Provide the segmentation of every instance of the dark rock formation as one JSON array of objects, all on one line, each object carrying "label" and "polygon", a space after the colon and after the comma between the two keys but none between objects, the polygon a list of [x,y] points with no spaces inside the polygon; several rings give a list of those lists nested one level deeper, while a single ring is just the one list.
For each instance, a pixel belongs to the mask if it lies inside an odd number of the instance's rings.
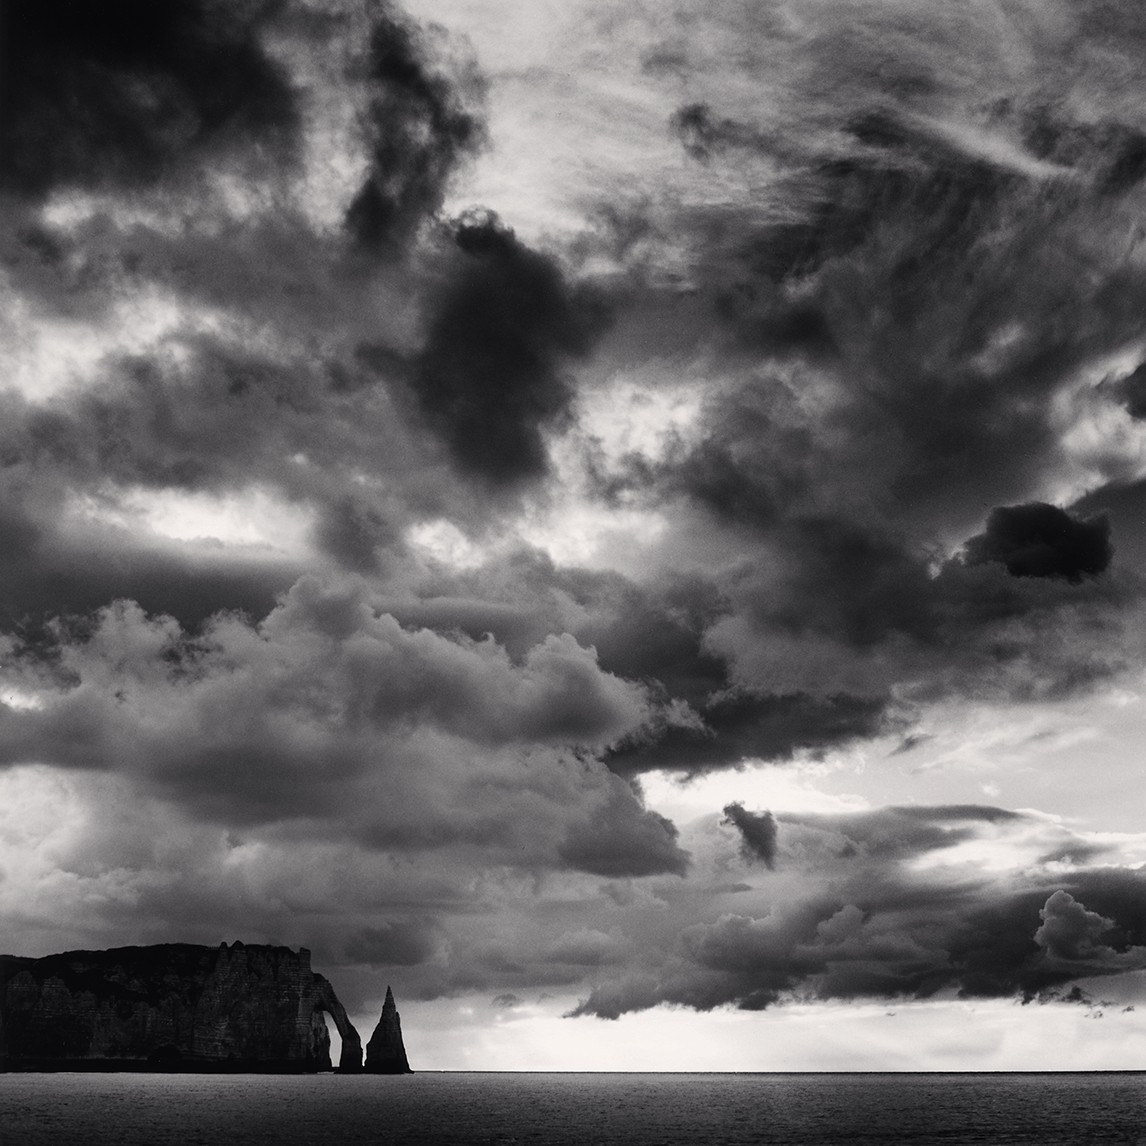
[{"label": "dark rock formation", "polygon": [[0,955],[0,1070],[238,1070],[308,1072],[330,1069],[330,1039],[322,1013],[331,1015],[342,1039],[341,1070],[361,1070],[361,1040],[327,980],[311,970],[309,950],[237,943],[213,948],[182,944],[70,952],[37,959]]},{"label": "dark rock formation", "polygon": [[380,1019],[366,1049],[365,1071],[371,1073],[399,1074],[413,1073],[409,1065],[403,1043],[399,1016],[391,990],[388,986]]}]

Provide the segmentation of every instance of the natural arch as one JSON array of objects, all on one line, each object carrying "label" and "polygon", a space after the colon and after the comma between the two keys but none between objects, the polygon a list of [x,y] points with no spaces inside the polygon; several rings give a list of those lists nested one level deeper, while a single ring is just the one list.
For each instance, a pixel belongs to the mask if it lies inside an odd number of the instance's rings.
[{"label": "natural arch", "polygon": [[362,1045],[360,1037],[356,1029],[350,1021],[344,1007],[338,999],[328,981],[323,976],[314,973],[314,984],[317,997],[314,1009],[330,1015],[342,1041],[342,1046],[338,1069],[342,1071],[360,1071],[362,1067]]}]

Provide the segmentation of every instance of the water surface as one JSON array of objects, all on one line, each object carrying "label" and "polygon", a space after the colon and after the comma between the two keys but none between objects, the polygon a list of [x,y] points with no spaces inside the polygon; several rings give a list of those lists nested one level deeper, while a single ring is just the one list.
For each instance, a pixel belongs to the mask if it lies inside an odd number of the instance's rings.
[{"label": "water surface", "polygon": [[320,1076],[105,1074],[0,1074],[0,1145],[5,1146],[177,1146],[264,1143],[278,1146],[423,1143],[447,1146],[535,1144],[550,1146],[666,1146],[681,1143],[881,1146],[886,1143],[1026,1143],[1050,1146],[1114,1143],[1146,1146],[1146,1074],[531,1074],[463,1072],[386,1076]]}]

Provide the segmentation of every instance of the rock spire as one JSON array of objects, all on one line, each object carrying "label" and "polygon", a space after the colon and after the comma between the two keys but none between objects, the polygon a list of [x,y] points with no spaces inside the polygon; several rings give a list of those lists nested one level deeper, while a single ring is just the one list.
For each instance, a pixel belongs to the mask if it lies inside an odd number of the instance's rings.
[{"label": "rock spire", "polygon": [[380,1018],[373,1034],[367,1045],[364,1071],[371,1073],[399,1074],[413,1073],[407,1059],[401,1032],[400,1019],[391,989],[388,985]]}]

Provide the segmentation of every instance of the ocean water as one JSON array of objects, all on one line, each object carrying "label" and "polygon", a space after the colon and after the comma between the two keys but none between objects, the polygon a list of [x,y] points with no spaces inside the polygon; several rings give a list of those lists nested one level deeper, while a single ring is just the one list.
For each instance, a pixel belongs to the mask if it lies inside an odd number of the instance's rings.
[{"label": "ocean water", "polygon": [[716,1146],[747,1143],[870,1146],[887,1143],[1028,1143],[1048,1146],[1116,1143],[1146,1146],[1146,1074],[568,1074],[466,1073],[383,1076],[319,1076],[107,1074],[0,1074],[0,1145],[5,1146],[242,1146],[262,1143],[277,1146],[423,1143],[446,1146],[507,1146],[511,1144],[657,1146],[690,1142]]}]

